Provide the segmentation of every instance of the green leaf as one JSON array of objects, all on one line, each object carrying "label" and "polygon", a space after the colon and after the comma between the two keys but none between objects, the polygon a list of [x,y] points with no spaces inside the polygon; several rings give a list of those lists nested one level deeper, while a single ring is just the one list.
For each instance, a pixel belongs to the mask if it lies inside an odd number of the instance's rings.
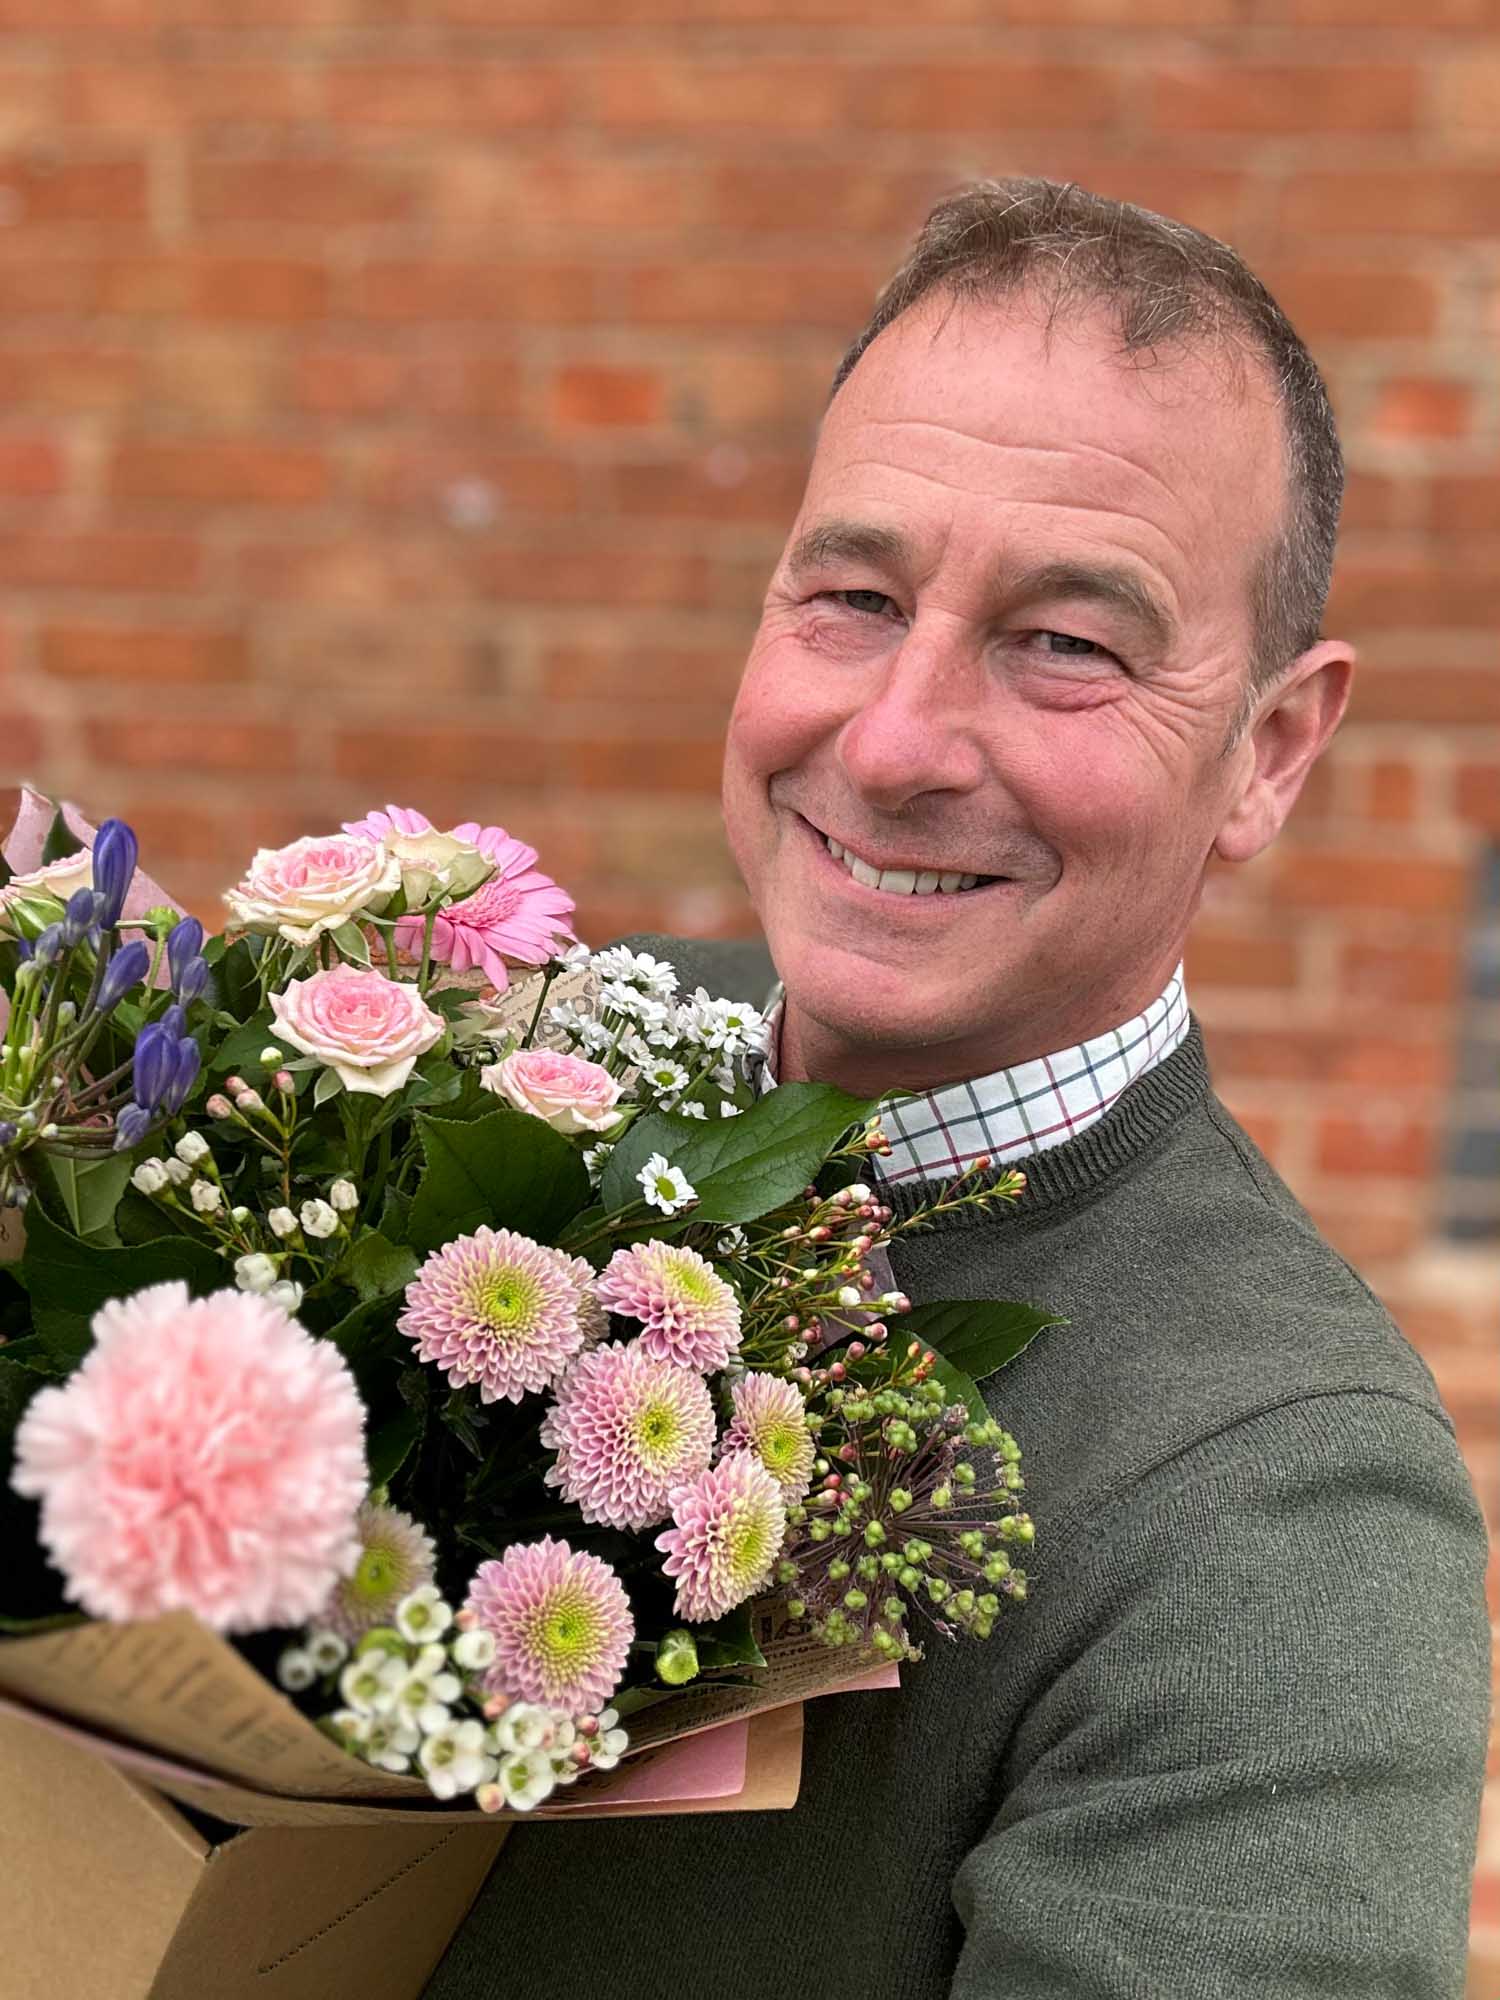
[{"label": "green leaf", "polygon": [[358,966],[369,967],[371,962],[369,946],[364,934],[358,925],[351,921],[340,925],[331,932],[331,941],[342,957]]},{"label": "green leaf", "polygon": [[388,1294],[363,1300],[319,1336],[336,1346],[358,1373],[361,1367],[380,1352],[383,1337],[392,1332],[397,1309],[394,1297]]},{"label": "green leaf", "polygon": [[50,1368],[32,1368],[13,1356],[13,1348],[21,1343],[14,1343],[0,1354],[0,1436],[8,1436],[16,1427],[36,1391],[45,1386],[55,1371]]},{"label": "green leaf", "polygon": [[49,1179],[58,1192],[74,1231],[81,1238],[115,1246],[120,1241],[114,1225],[115,1211],[130,1181],[134,1163],[129,1153],[109,1154],[83,1160],[42,1150],[42,1156]]},{"label": "green leaf", "polygon": [[825,1084],[788,1083],[765,1096],[740,1117],[709,1122],[656,1114],[634,1124],[607,1160],[600,1192],[605,1209],[617,1209],[641,1197],[636,1176],[652,1153],[660,1152],[685,1175],[700,1197],[689,1213],[694,1221],[738,1223],[756,1219],[795,1197],[812,1179],[844,1132],[872,1115],[873,1104]]},{"label": "green leaf", "polygon": [[754,1635],[749,1604],[738,1607],[713,1623],[692,1627],[701,1672],[740,1665],[765,1666],[766,1661]]},{"label": "green leaf", "polygon": [[372,1433],[367,1444],[369,1482],[372,1488],[387,1485],[399,1470],[423,1432],[422,1416],[415,1410],[405,1407]]},{"label": "green leaf", "polygon": [[420,1260],[411,1249],[388,1240],[377,1231],[359,1237],[345,1261],[339,1274],[351,1283],[362,1303],[391,1297],[403,1291],[416,1272]]},{"label": "green leaf", "polygon": [[388,1184],[384,1191],[379,1226],[380,1234],[390,1243],[401,1243],[405,1241],[408,1233],[411,1198],[403,1194],[392,1184]]},{"label": "green leaf", "polygon": [[468,1122],[419,1114],[415,1120],[427,1167],[411,1206],[409,1232],[412,1245],[423,1253],[485,1225],[508,1228],[546,1243],[589,1201],[588,1179],[578,1150],[539,1119],[502,1107]]},{"label": "green leaf", "polygon": [[81,1612],[61,1612],[29,1619],[12,1617],[0,1612],[0,1632],[10,1636],[23,1637],[76,1627],[87,1622],[87,1615]]},{"label": "green leaf", "polygon": [[221,937],[206,941],[204,953],[213,969],[213,986],[218,1004],[228,1010],[236,1019],[243,1020],[254,1013],[259,1001],[260,993],[256,956],[249,939],[243,937],[228,945]]},{"label": "green leaf", "polygon": [[27,1214],[26,1252],[15,1270],[30,1296],[35,1331],[50,1357],[71,1367],[91,1346],[90,1320],[105,1302],[166,1281],[181,1280],[195,1296],[225,1287],[227,1274],[224,1264],[210,1246],[184,1236],[168,1237],[132,1247],[100,1247],[86,1242],[55,1224],[35,1203]]},{"label": "green leaf", "polygon": [[1016,1357],[1044,1328],[1068,1323],[1061,1316],[1025,1302],[981,1300],[977,1301],[934,1301],[918,1306],[892,1324],[904,1340],[915,1339],[939,1357],[935,1373],[952,1388],[961,1389],[976,1417],[988,1414],[975,1386]]},{"label": "green leaf", "polygon": [[230,1033],[208,1059],[207,1067],[213,1074],[223,1074],[250,1069],[263,1071],[265,1066],[260,1062],[261,1049],[275,1044],[274,1021],[269,1009],[263,1009]]},{"label": "green leaf", "polygon": [[41,865],[46,865],[79,852],[85,845],[84,841],[71,830],[60,807],[55,813],[44,842],[41,857]]},{"label": "green leaf", "polygon": [[318,1077],[313,1090],[314,1107],[320,1106],[338,1095],[344,1088],[342,1079],[337,1070],[330,1068],[324,1068]]}]

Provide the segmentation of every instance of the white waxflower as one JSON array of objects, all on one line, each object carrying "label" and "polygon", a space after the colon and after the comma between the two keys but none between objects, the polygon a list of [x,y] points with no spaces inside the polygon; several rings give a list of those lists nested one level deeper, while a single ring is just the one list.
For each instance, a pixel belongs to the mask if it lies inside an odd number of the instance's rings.
[{"label": "white waxflower", "polygon": [[340,1675],[339,1690],[344,1702],[358,1713],[367,1717],[388,1714],[395,1709],[397,1692],[409,1673],[407,1663],[397,1656],[373,1648],[349,1663]]},{"label": "white waxflower", "polygon": [[401,1635],[413,1644],[424,1644],[444,1637],[453,1622],[452,1608],[442,1600],[437,1585],[425,1584],[405,1596],[396,1607],[393,1621]]},{"label": "white waxflower", "polygon": [[679,1170],[671,1166],[665,1155],[658,1153],[652,1155],[636,1177],[642,1188],[646,1202],[668,1216],[675,1214],[678,1209],[697,1199],[696,1191]]},{"label": "white waxflower", "polygon": [[250,1253],[237,1258],[234,1265],[236,1286],[243,1291],[259,1294],[269,1292],[277,1282],[277,1267],[272,1258],[262,1253]]},{"label": "white waxflower", "polygon": [[277,1678],[280,1685],[289,1692],[300,1692],[311,1686],[317,1678],[317,1670],[310,1652],[306,1648],[293,1646],[282,1651],[277,1663]]},{"label": "white waxflower", "polygon": [[545,1750],[537,1749],[505,1758],[500,1764],[497,1777],[508,1805],[517,1810],[529,1810],[544,1800],[555,1787],[555,1779],[549,1755]]},{"label": "white waxflower", "polygon": [[284,1053],[280,1048],[274,1045],[268,1045],[260,1050],[259,1061],[262,1066],[274,1069],[280,1067],[284,1060]]},{"label": "white waxflower", "polygon": [[278,1238],[286,1238],[296,1233],[298,1226],[297,1219],[290,1207],[278,1206],[270,1211],[267,1217],[268,1226]]},{"label": "white waxflower", "polygon": [[209,1156],[211,1150],[208,1143],[200,1133],[189,1132],[176,1142],[174,1149],[177,1159],[190,1167],[198,1165]]},{"label": "white waxflower", "polygon": [[223,1207],[223,1192],[217,1184],[203,1179],[193,1181],[190,1190],[190,1196],[194,1209],[201,1214],[210,1215],[218,1212]]},{"label": "white waxflower", "polygon": [[607,1771],[615,1767],[628,1746],[628,1733],[618,1726],[618,1713],[612,1709],[607,1709],[598,1716],[599,1729],[591,1744],[591,1768]]},{"label": "white waxflower", "polygon": [[175,1186],[185,1186],[192,1177],[192,1170],[187,1164],[175,1158],[171,1158],[162,1162],[163,1170],[168,1181]]},{"label": "white waxflower", "polygon": [[369,1721],[360,1753],[365,1760],[379,1768],[398,1774],[409,1771],[411,1756],[418,1751],[421,1741],[420,1731],[403,1715],[393,1713],[376,1716]]},{"label": "white waxflower", "polygon": [[131,1175],[132,1184],[141,1194],[153,1196],[161,1192],[170,1184],[164,1163],[159,1159],[154,1158],[142,1162]]},{"label": "white waxflower", "polygon": [[553,1719],[549,1711],[536,1704],[516,1702],[495,1723],[495,1738],[501,1751],[507,1755],[521,1755],[546,1748],[552,1739]]},{"label": "white waxflower", "polygon": [[456,1665],[466,1672],[479,1672],[491,1665],[496,1655],[497,1645],[493,1634],[485,1628],[476,1627],[462,1633],[451,1643],[451,1655]]},{"label": "white waxflower", "polygon": [[347,1707],[333,1712],[327,1719],[347,1745],[356,1748],[362,1746],[368,1741],[373,1725],[373,1717]]},{"label": "white waxflower", "polygon": [[441,1729],[449,1721],[449,1705],[462,1694],[462,1684],[458,1676],[449,1671],[446,1649],[439,1644],[423,1645],[396,1692],[397,1705],[426,1733]]},{"label": "white waxflower", "polygon": [[311,1199],[303,1202],[300,1212],[301,1227],[308,1236],[319,1239],[325,1239],[337,1233],[339,1226],[339,1215],[328,1202],[320,1199]]},{"label": "white waxflower", "polygon": [[358,1208],[360,1197],[355,1184],[347,1178],[341,1178],[333,1183],[329,1191],[329,1201],[334,1210],[341,1214],[351,1213]]},{"label": "white waxflower", "polygon": [[281,1279],[271,1286],[265,1296],[274,1303],[279,1305],[289,1314],[294,1314],[301,1305],[304,1294],[304,1287],[299,1283],[286,1279]]},{"label": "white waxflower", "polygon": [[425,1736],[420,1748],[419,1762],[434,1795],[442,1800],[472,1791],[495,1778],[497,1770],[496,1761],[486,1753],[484,1727],[478,1720],[470,1719],[449,1723]]},{"label": "white waxflower", "polygon": [[350,1648],[339,1633],[324,1629],[310,1631],[306,1640],[306,1650],[317,1672],[324,1677],[336,1671],[348,1660]]}]

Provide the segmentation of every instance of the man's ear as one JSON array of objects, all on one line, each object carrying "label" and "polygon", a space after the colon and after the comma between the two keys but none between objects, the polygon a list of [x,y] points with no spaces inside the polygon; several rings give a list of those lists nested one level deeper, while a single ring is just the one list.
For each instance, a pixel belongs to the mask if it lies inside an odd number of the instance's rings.
[{"label": "man's ear", "polygon": [[1214,854],[1228,862],[1248,861],[1275,839],[1298,796],[1307,775],[1339,725],[1349,698],[1355,659],[1353,648],[1343,641],[1325,639],[1303,653],[1262,698],[1249,727],[1232,754],[1243,770],[1214,843]]}]

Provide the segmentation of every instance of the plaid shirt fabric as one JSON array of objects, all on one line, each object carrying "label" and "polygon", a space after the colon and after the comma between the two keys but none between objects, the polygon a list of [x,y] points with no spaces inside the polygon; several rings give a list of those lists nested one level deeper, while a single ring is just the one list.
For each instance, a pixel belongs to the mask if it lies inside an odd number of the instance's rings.
[{"label": "plaid shirt fabric", "polygon": [[[887,1185],[913,1179],[940,1179],[961,1173],[982,1155],[1001,1165],[1070,1140],[1098,1121],[1132,1083],[1179,1047],[1189,1028],[1189,1013],[1181,964],[1161,996],[1136,1018],[1079,1046],[882,1106],[880,1117],[893,1151],[877,1168]],[[770,1013],[773,1049],[779,1033],[780,988]],[[770,1061],[763,1072],[762,1089],[775,1087]]]}]

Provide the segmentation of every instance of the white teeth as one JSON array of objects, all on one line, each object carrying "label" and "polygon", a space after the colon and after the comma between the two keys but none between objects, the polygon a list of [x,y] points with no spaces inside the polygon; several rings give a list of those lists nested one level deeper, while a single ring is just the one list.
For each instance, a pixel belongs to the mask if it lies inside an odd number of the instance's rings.
[{"label": "white teeth", "polygon": [[939,888],[940,877],[937,872],[924,871],[916,875],[915,882],[915,893],[922,894],[931,894]]},{"label": "white teeth", "polygon": [[825,843],[831,855],[841,861],[850,874],[863,885],[895,894],[929,895],[939,891],[949,894],[975,887],[979,881],[978,875],[953,871],[878,870],[831,837],[824,835]]},{"label": "white teeth", "polygon": [[841,844],[831,837],[825,837],[830,851],[835,858],[844,859],[845,851]]},{"label": "white teeth", "polygon": [[942,872],[938,879],[939,887],[942,892],[953,893],[960,889],[963,879],[960,872]]},{"label": "white teeth", "polygon": [[868,887],[874,888],[880,886],[881,878],[880,872],[861,859],[846,854],[845,863],[856,880]]},{"label": "white teeth", "polygon": [[960,876],[960,889],[965,890],[972,889],[977,885],[978,879],[977,875],[967,873]]},{"label": "white teeth", "polygon": [[908,895],[914,891],[916,880],[915,872],[906,870],[890,870],[881,872],[878,877],[878,885],[881,889],[893,893]]}]

